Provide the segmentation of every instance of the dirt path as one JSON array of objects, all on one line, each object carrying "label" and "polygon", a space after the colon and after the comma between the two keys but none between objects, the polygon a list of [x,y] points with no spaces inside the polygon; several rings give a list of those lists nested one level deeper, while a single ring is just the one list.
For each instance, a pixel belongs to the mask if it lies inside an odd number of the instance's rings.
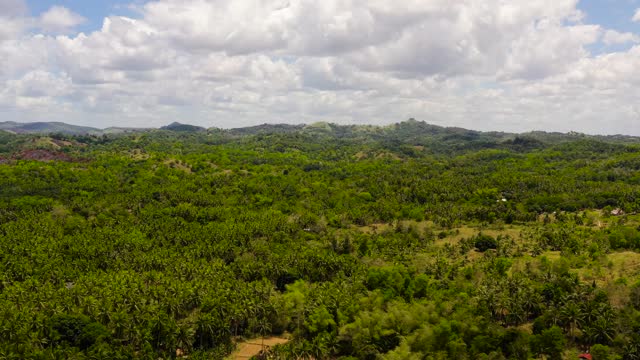
[{"label": "dirt path", "polygon": [[[241,342],[237,344],[237,349],[227,359],[234,360],[240,360],[249,359],[254,356],[259,354],[262,349],[263,342],[261,338],[257,338]],[[264,339],[264,349],[280,344],[285,344],[290,340],[285,338],[279,337],[269,337]]]}]

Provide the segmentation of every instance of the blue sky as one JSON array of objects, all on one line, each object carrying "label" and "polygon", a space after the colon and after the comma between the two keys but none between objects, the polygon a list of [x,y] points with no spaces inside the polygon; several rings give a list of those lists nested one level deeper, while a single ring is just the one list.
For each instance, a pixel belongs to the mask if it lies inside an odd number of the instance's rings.
[{"label": "blue sky", "polygon": [[640,27],[639,23],[631,21],[629,14],[633,14],[636,8],[640,7],[640,0],[581,0],[577,6],[587,14],[587,22],[599,24],[605,27],[617,30],[622,32],[633,31],[638,31]]},{"label": "blue sky", "polygon": [[[58,121],[98,127],[119,126],[161,126],[175,120],[209,127],[235,127],[269,123],[318,122],[385,124],[414,118],[438,125],[505,131],[549,130],[607,134],[616,133],[640,135],[640,21],[631,20],[640,6],[639,0],[455,0],[157,0],[0,0],[0,119],[19,121]],[[28,6],[29,14],[14,10]]]},{"label": "blue sky", "polygon": [[[64,6],[89,19],[90,23],[87,25],[87,29],[94,29],[99,27],[102,23],[103,17],[111,15],[124,15],[131,16],[135,14],[127,9],[129,4],[140,4],[146,2],[141,0],[122,1],[116,0],[28,0],[27,2],[30,9],[34,15],[40,14],[55,5]],[[640,7],[640,0],[579,0],[578,8],[586,13],[587,17],[586,21],[590,23],[600,24],[606,27],[620,31],[638,31],[640,28],[640,23],[631,21],[629,14],[633,14],[634,10]]]},{"label": "blue sky", "polygon": [[[581,0],[577,6],[586,14],[585,22],[600,25],[606,28],[622,32],[631,32],[636,33],[640,32],[640,23],[632,21],[630,16],[640,5],[640,0]],[[628,48],[631,44],[617,45],[606,45],[599,43],[587,47],[593,54],[599,54],[614,50],[618,51]]]},{"label": "blue sky", "polygon": [[[27,3],[31,12],[35,16],[44,12],[55,5],[65,7],[87,18],[87,22],[79,26],[77,30],[86,33],[97,30],[101,27],[104,18],[111,15],[121,15],[135,18],[139,15],[131,9],[131,5],[139,5],[148,1],[142,0],[46,0],[28,0]],[[630,15],[634,13],[635,9],[640,8],[640,0],[580,0],[577,7],[586,14],[585,23],[601,25],[606,28],[622,32],[640,32],[640,22],[632,22]],[[595,55],[612,49],[618,50],[629,46],[627,45],[617,45],[605,46],[601,44],[594,44],[588,47]]]},{"label": "blue sky", "polygon": [[53,6],[63,6],[87,18],[87,22],[78,27],[78,31],[88,32],[96,30],[100,28],[105,17],[112,15],[135,16],[136,14],[129,9],[129,4],[135,4],[136,1],[100,0],[28,0],[27,2],[29,9],[33,15],[38,15],[46,11]]}]

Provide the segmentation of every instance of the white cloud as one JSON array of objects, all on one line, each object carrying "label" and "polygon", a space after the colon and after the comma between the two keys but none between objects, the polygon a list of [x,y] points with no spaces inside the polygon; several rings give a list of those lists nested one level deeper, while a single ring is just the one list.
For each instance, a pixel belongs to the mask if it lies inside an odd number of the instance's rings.
[{"label": "white cloud", "polygon": [[155,37],[153,30],[136,20],[119,17],[111,17],[105,19],[101,30],[87,35],[81,34],[74,37],[60,36],[56,38],[58,65],[72,76],[75,82],[94,84],[115,82],[120,83],[126,81],[128,76],[135,76],[137,72],[148,72],[168,66],[171,61],[176,67],[175,51],[167,47]]},{"label": "white cloud", "polygon": [[[295,56],[349,56],[362,67],[377,71],[392,71],[404,76],[482,72],[493,72],[507,61],[510,49],[537,22],[549,24],[563,36],[563,21],[573,22],[581,18],[581,13],[575,9],[576,0],[564,0],[551,3],[541,0],[517,4],[495,0],[479,2],[469,0],[452,3],[447,0],[390,2],[386,0],[329,0],[320,2],[311,0],[276,0],[259,2],[230,0],[205,1],[201,0],[166,0],[147,3],[142,10],[144,20],[158,31],[158,35],[184,50],[196,52],[219,51],[230,55],[247,54],[267,51]],[[568,50],[576,51],[575,57],[580,57],[583,43],[577,43]]]},{"label": "white cloud", "polygon": [[[387,123],[413,117],[439,124],[484,129],[518,131],[536,129],[634,133],[640,135],[637,107],[640,97],[635,90],[640,84],[640,48],[595,56],[587,49],[594,43],[616,44],[637,42],[637,36],[585,23],[586,16],[577,9],[577,0],[484,1],[412,0],[393,2],[386,0],[156,0],[140,5],[137,19],[113,16],[104,19],[101,29],[82,35],[70,31],[83,20],[66,8],[55,7],[34,20],[24,12],[11,15],[14,27],[0,27],[0,113],[6,118],[41,120],[44,113],[51,119],[94,125],[158,126],[176,120],[211,126],[233,127],[268,122],[305,122],[322,120],[345,123]],[[31,35],[26,31],[39,26],[57,35]]]},{"label": "white cloud", "polygon": [[607,30],[604,34],[602,40],[604,44],[609,45],[621,44],[632,43],[636,43],[640,41],[640,36],[629,32],[622,33],[614,30]]},{"label": "white cloud", "polygon": [[514,78],[538,79],[565,72],[576,62],[588,56],[588,52],[584,47],[597,41],[600,30],[600,26],[588,25],[562,26],[542,20],[525,31],[521,37],[512,43],[512,47],[503,71],[506,78]]},{"label": "white cloud", "polygon": [[25,19],[19,18],[0,17],[0,41],[9,40],[15,39],[17,36],[21,35],[24,30],[27,26]]},{"label": "white cloud", "polygon": [[56,49],[55,40],[42,36],[32,36],[30,37],[22,37],[16,40],[10,40],[0,41],[0,71],[0,80],[7,78],[19,78],[25,73],[32,70],[45,69],[49,66],[52,51]]},{"label": "white cloud", "polygon": [[45,32],[54,33],[67,33],[73,30],[77,26],[88,21],[80,15],[75,13],[64,7],[60,6],[54,6],[39,16],[38,24]]},{"label": "white cloud", "polygon": [[0,41],[14,39],[20,35],[29,25],[29,19],[26,17],[27,9],[26,3],[22,0],[0,0]]},{"label": "white cloud", "polygon": [[26,15],[28,9],[25,0],[2,0],[0,3],[0,14],[4,17],[18,16],[22,16]]},{"label": "white cloud", "polygon": [[54,74],[40,70],[36,70],[25,74],[22,78],[14,80],[9,80],[7,83],[7,88],[14,92],[16,96],[33,98],[50,97],[56,97],[68,95],[71,91],[71,79],[65,74]]},{"label": "white cloud", "polygon": [[632,21],[639,22],[640,22],[640,8],[638,8],[635,13],[632,19]]}]

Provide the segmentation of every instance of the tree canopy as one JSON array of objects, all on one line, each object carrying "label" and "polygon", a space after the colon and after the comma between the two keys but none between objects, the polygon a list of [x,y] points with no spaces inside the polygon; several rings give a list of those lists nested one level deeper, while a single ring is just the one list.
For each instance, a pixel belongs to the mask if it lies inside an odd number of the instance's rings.
[{"label": "tree canopy", "polygon": [[595,358],[636,359],[640,354],[640,214],[640,149],[634,140],[547,134],[508,135],[439,128],[415,121],[384,128],[320,124],[304,127],[259,127],[247,130],[149,131],[110,135],[14,135],[0,132],[0,357],[9,359],[80,358],[225,358],[240,339],[285,334],[291,341],[262,353],[263,358],[368,359],[474,359],[577,358],[577,354],[592,348]]}]

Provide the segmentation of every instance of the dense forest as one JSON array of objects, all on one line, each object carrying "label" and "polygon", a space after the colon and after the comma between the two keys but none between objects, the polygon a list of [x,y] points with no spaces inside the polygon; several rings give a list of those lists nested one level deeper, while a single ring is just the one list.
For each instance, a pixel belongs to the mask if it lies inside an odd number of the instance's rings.
[{"label": "dense forest", "polygon": [[288,339],[255,355],[263,359],[575,359],[587,351],[596,359],[640,359],[640,168],[640,138],[547,133],[507,134],[443,128],[412,120],[384,127],[317,124],[304,126],[268,125],[235,130],[206,129],[175,124],[164,129],[115,134],[15,134],[0,131],[0,359],[225,359],[245,340],[274,336]]}]

